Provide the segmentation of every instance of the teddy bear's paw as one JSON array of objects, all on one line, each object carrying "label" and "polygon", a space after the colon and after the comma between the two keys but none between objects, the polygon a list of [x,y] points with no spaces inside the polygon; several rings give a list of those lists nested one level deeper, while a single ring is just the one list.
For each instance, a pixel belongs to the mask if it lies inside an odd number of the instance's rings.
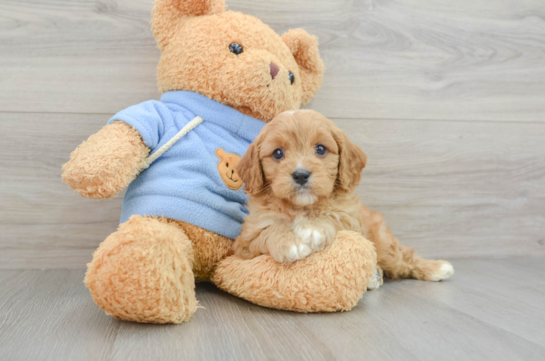
[{"label": "teddy bear's paw", "polygon": [[63,165],[62,179],[67,184],[77,193],[87,198],[96,199],[105,199],[113,197],[133,180],[141,170],[141,164],[150,151],[144,143],[138,131],[126,123],[120,122],[114,122],[106,126],[80,145],[70,156],[70,161]]},{"label": "teddy bear's paw", "polygon": [[371,277],[368,284],[367,289],[372,291],[373,290],[377,290],[383,283],[383,272],[381,268],[377,265],[375,271]]}]

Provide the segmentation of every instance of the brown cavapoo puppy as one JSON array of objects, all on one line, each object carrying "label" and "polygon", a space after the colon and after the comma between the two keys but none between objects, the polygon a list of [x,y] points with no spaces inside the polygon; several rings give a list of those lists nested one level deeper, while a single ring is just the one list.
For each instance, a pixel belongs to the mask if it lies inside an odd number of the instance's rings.
[{"label": "brown cavapoo puppy", "polygon": [[369,211],[367,207],[362,207],[354,191],[360,180],[367,158],[363,151],[348,139],[347,135],[332,122],[317,112],[310,110],[283,112],[265,127],[237,165],[237,172],[244,182],[246,192],[251,196],[248,207],[249,213],[244,222],[241,234],[233,245],[235,254],[243,258],[252,258],[262,254],[270,254],[277,262],[290,263],[308,256],[333,242],[338,231],[351,230],[359,232],[374,243],[377,253],[377,263],[389,278],[413,278],[430,281],[438,281],[449,277],[454,271],[452,265],[445,261],[426,260],[416,256],[412,248],[401,245],[386,226],[381,213]]}]

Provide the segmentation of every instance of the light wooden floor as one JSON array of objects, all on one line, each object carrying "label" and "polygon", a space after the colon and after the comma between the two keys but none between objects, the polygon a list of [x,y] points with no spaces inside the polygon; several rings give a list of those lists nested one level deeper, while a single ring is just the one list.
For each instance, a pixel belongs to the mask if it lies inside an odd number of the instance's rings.
[{"label": "light wooden floor", "polygon": [[430,283],[408,280],[387,283],[377,291],[367,293],[352,312],[330,314],[298,314],[261,308],[224,293],[209,284],[198,284],[197,296],[203,306],[188,323],[179,325],[147,325],[118,321],[104,314],[92,301],[82,282],[83,270],[0,270],[0,359],[8,361],[27,360],[75,361],[80,360],[262,360],[484,360],[545,360],[545,263],[543,259],[516,258],[504,260],[454,260],[457,274],[452,279],[442,283]]}]

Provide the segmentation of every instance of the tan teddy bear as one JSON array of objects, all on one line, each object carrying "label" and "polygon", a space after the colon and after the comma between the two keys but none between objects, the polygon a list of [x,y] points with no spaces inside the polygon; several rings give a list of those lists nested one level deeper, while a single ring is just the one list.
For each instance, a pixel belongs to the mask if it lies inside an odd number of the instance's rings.
[{"label": "tan teddy bear", "polygon": [[[121,319],[141,322],[176,323],[189,320],[196,309],[195,280],[213,282],[226,291],[263,306],[305,312],[350,310],[364,294],[377,262],[374,245],[356,232],[339,232],[334,245],[292,265],[282,265],[265,255],[247,261],[229,256],[233,240],[238,234],[244,218],[246,197],[234,167],[263,126],[281,112],[298,108],[313,98],[322,82],[323,69],[316,38],[299,29],[291,30],[280,37],[265,24],[251,16],[225,10],[223,0],[157,0],[152,13],[152,30],[162,54],[158,67],[158,86],[163,94],[160,101],[151,101],[130,107],[116,114],[104,128],[84,142],[71,154],[70,161],[63,166],[63,180],[85,198],[111,198],[128,185],[119,228],[100,245],[88,267],[85,282],[95,302],[110,315]],[[377,220],[375,232],[383,232],[382,220]],[[402,258],[398,244],[393,251]]]},{"label": "tan teddy bear", "polygon": [[237,191],[242,188],[243,183],[236,170],[236,167],[241,158],[238,154],[232,153],[226,153],[224,149],[218,148],[215,153],[220,159],[217,165],[218,171],[221,177],[225,184],[229,189]]}]

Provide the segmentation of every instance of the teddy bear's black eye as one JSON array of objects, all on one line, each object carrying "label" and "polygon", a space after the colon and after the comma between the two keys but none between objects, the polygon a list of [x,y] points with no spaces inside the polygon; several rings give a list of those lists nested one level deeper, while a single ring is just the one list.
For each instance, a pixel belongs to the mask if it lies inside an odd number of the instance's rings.
[{"label": "teddy bear's black eye", "polygon": [[229,167],[229,163],[226,163],[226,167],[228,168]]},{"label": "teddy bear's black eye", "polygon": [[241,45],[237,43],[232,43],[231,45],[230,43],[229,49],[231,52],[237,55],[241,54],[243,51],[243,49]]},{"label": "teddy bear's black eye", "polygon": [[273,158],[276,160],[280,160],[284,158],[284,154],[282,149],[278,148],[279,149],[274,150],[273,154]]},{"label": "teddy bear's black eye", "polygon": [[315,151],[317,155],[321,156],[325,156],[327,152],[327,148],[324,146],[320,144],[316,146]]},{"label": "teddy bear's black eye", "polygon": [[295,79],[294,74],[290,71],[288,71],[289,78],[290,80],[290,84],[293,84]]}]

